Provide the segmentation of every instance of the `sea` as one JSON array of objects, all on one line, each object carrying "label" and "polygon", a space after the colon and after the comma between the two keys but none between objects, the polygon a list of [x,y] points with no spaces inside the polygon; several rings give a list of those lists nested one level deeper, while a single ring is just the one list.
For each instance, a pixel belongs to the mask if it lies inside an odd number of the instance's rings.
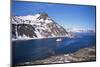
[{"label": "sea", "polygon": [[[68,54],[73,53],[81,49],[82,48],[90,47],[95,46],[96,46],[96,34],[94,33],[75,33],[74,32],[75,36],[74,38],[63,37],[47,38],[41,39],[25,40],[20,40],[12,41],[12,64],[15,65],[21,63],[28,62],[32,62],[32,61],[45,59],[53,55]],[[58,42],[57,39],[60,39]]]}]

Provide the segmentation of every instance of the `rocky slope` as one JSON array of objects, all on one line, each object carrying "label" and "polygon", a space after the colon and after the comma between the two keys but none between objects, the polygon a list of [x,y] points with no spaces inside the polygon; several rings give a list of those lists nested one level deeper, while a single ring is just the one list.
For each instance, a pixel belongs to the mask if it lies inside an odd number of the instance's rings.
[{"label": "rocky slope", "polygon": [[52,56],[49,58],[43,60],[39,60],[32,62],[29,63],[33,64],[45,64],[58,63],[62,63],[75,62],[81,62],[86,61],[84,62],[89,61],[96,61],[96,52],[95,47],[92,47],[88,48],[83,48],[73,53],[69,54],[60,55],[56,56]]},{"label": "rocky slope", "polygon": [[61,26],[48,16],[48,14],[44,13],[39,13],[35,15],[20,16],[12,16],[12,39],[22,40],[25,39],[29,39],[42,38],[57,37],[64,37],[62,36],[67,37],[72,37],[72,34],[68,32]]}]

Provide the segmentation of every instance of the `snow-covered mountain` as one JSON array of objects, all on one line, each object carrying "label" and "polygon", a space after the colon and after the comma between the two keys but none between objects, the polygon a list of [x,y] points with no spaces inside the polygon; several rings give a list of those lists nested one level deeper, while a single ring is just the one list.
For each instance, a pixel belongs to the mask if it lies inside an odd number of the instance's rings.
[{"label": "snow-covered mountain", "polygon": [[39,13],[34,15],[20,16],[12,16],[12,39],[20,40],[25,39],[32,39],[43,38],[58,37],[73,37],[71,33],[67,32],[66,29],[65,29],[61,26],[48,16],[48,14],[44,13]]}]

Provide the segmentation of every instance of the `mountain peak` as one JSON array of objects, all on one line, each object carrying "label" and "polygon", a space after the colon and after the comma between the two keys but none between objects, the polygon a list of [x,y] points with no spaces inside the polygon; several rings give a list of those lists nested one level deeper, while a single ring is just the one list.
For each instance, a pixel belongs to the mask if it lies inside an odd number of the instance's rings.
[{"label": "mountain peak", "polygon": [[41,19],[46,20],[48,16],[48,14],[46,13],[38,13],[41,15],[36,19]]},{"label": "mountain peak", "polygon": [[37,14],[44,15],[49,15],[45,12],[40,12]]}]

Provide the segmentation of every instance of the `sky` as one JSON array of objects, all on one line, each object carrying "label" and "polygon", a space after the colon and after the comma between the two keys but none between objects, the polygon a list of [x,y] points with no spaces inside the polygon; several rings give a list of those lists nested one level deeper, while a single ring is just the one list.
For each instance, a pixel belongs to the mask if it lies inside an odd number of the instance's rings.
[{"label": "sky", "polygon": [[30,15],[34,15],[40,12],[44,12],[48,14],[54,21],[61,25],[65,28],[78,28],[95,30],[96,16],[96,7],[94,6],[84,5],[80,5],[64,4],[51,3],[35,2],[28,2],[22,1],[24,2],[18,1],[13,1],[12,6],[11,5],[12,10],[10,11],[12,11],[12,15],[15,16],[21,16]]}]

